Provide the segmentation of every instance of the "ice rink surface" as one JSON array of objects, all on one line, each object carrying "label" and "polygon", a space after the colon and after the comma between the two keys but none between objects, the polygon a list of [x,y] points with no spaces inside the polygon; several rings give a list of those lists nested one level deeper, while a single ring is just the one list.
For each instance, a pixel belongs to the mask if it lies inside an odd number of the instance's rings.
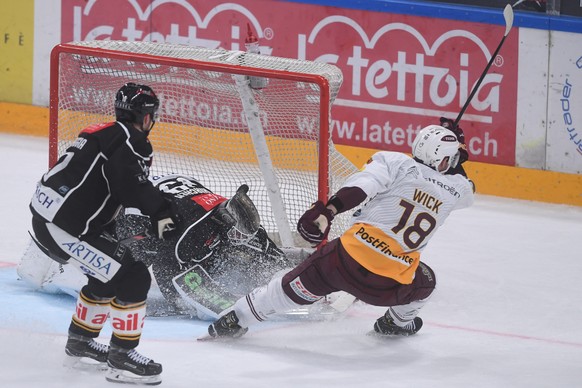
[{"label": "ice rink surface", "polygon": [[[582,208],[547,204],[478,195],[474,207],[453,213],[425,250],[423,260],[436,271],[437,291],[421,313],[425,326],[415,337],[380,339],[365,335],[385,309],[357,303],[341,316],[331,320],[270,322],[252,328],[244,338],[230,342],[197,342],[195,338],[205,333],[208,322],[174,318],[147,319],[139,351],[164,365],[162,387],[359,387],[447,387],[582,387]],[[102,388],[110,385],[102,375],[76,372],[63,367],[66,332],[75,305],[72,297],[41,294],[30,289],[18,279],[15,268],[29,240],[30,214],[27,206],[35,184],[48,165],[47,139],[0,134],[0,180],[3,186],[0,204],[0,387],[65,387]],[[100,339],[105,343],[111,331],[105,331]]]}]

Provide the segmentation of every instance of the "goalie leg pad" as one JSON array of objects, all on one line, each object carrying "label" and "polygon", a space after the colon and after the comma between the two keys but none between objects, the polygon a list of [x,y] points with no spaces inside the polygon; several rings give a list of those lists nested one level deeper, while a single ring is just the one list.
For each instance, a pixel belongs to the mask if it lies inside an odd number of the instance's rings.
[{"label": "goalie leg pad", "polygon": [[[42,289],[46,281],[52,277],[58,268],[59,264],[53,260],[49,259],[43,251],[38,246],[32,237],[27,248],[22,257],[17,267],[17,273],[20,278],[35,289]],[[85,278],[83,275],[83,281]]]}]

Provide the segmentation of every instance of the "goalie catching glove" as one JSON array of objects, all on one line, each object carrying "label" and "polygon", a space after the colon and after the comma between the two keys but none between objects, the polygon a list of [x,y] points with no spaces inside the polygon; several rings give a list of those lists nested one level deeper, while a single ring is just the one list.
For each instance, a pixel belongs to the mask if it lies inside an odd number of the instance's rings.
[{"label": "goalie catching glove", "polygon": [[303,215],[299,220],[297,226],[297,230],[301,237],[310,243],[314,247],[320,244],[323,240],[327,239],[334,215],[333,211],[325,206],[322,201],[316,201]]}]

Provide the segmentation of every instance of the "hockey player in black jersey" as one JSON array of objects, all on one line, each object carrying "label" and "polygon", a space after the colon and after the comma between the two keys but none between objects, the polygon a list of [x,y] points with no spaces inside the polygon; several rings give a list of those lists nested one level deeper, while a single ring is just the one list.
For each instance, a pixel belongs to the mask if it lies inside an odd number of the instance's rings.
[{"label": "hockey player in black jersey", "polygon": [[[74,359],[92,359],[107,369],[107,380],[154,385],[161,382],[162,365],[136,352],[146,313],[146,297],[151,284],[151,278],[145,263],[134,259],[132,251],[119,241],[115,232],[115,218],[121,207],[133,207],[150,217],[154,233],[159,239],[167,238],[177,226],[177,218],[172,211],[170,204],[148,179],[153,152],[148,136],[156,121],[159,101],[151,87],[128,82],[117,91],[115,99],[116,122],[92,125],[82,130],[77,139],[38,183],[30,205],[34,238],[39,248],[56,261],[75,266],[87,275],[88,283],[81,289],[69,328],[69,337],[65,348],[66,354]],[[109,346],[94,341],[110,316],[113,330]]]}]

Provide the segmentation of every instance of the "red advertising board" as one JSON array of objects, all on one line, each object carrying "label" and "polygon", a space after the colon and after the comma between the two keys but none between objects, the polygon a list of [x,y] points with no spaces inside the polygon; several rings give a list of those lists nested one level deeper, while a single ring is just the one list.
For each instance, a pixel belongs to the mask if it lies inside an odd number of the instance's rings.
[{"label": "red advertising board", "polygon": [[[415,133],[423,126],[437,122],[440,115],[455,119],[503,35],[504,26],[302,4],[261,0],[206,1],[182,0],[151,1],[129,0],[62,0],[62,41],[105,39],[177,43],[233,50],[242,50],[248,22],[260,39],[262,54],[327,62],[337,65],[343,72],[344,82],[332,112],[332,130],[334,143],[379,149],[408,152]],[[515,165],[518,30],[514,29],[508,36],[501,51],[461,121],[473,160],[508,165]]]}]

